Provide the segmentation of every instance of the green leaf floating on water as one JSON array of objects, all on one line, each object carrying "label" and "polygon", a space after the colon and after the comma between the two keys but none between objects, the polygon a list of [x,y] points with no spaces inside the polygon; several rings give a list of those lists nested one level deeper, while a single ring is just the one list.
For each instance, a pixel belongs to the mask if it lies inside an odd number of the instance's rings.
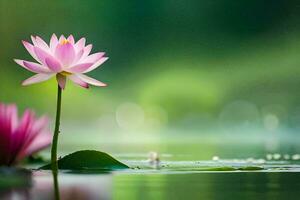
[{"label": "green leaf floating on water", "polygon": [[[106,153],[98,151],[92,150],[82,150],[70,154],[58,160],[58,167],[59,169],[70,170],[77,170],[94,171],[92,170],[98,171],[102,171],[100,170],[107,171],[125,169],[126,169],[130,168],[126,165],[117,160]],[[50,170],[51,168],[51,164],[50,164],[43,166],[39,169],[45,169]]]},{"label": "green leaf floating on water", "polygon": [[245,171],[253,171],[260,170],[264,170],[264,168],[259,166],[246,166],[244,167],[239,167],[238,170]]}]

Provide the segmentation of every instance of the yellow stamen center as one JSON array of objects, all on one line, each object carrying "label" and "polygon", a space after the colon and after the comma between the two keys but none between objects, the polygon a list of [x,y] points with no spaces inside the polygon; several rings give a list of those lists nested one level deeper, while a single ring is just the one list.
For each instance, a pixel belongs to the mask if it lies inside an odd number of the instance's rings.
[{"label": "yellow stamen center", "polygon": [[70,42],[66,39],[63,39],[60,43],[61,45],[65,45],[66,44]]},{"label": "yellow stamen center", "polygon": [[72,73],[64,71],[60,72],[60,74],[64,76],[72,75]]}]

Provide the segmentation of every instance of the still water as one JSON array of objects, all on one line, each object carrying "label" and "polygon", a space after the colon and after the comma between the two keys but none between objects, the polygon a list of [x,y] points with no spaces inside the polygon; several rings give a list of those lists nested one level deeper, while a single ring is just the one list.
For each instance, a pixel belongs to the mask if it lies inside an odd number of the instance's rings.
[{"label": "still water", "polygon": [[[299,199],[300,193],[300,162],[299,147],[297,142],[287,144],[281,143],[278,152],[269,152],[264,143],[226,143],[222,141],[222,145],[216,145],[216,141],[202,143],[197,140],[197,142],[179,140],[170,142],[161,142],[157,141],[145,143],[116,143],[103,142],[99,147],[95,145],[92,149],[103,150],[110,153],[134,169],[98,174],[81,174],[68,171],[61,171],[58,176],[61,199],[71,200],[116,199],[134,200],[187,199],[246,199]],[[27,200],[54,200],[52,171],[33,170],[31,175],[26,175],[24,179],[18,182],[18,176],[13,179],[9,176],[0,178],[0,199]],[[152,150],[159,151],[160,164],[150,164],[148,160],[148,153]],[[74,145],[64,145],[65,152],[73,152]],[[84,149],[81,146],[76,149]]]},{"label": "still water", "polygon": [[[230,161],[218,162],[214,164],[210,161],[188,162],[182,162],[178,163],[173,161],[166,164],[164,168],[158,169],[144,168],[146,169],[133,169],[102,174],[76,174],[66,171],[59,173],[59,190],[61,199],[73,200],[104,199],[145,199],[186,199],[268,199],[288,199],[286,198],[298,199],[300,194],[300,165],[295,163],[281,162],[275,162],[260,164],[252,163],[252,166],[260,166],[264,169],[255,171],[247,170],[211,171],[202,166],[246,166],[246,162],[230,163]],[[34,171],[31,179],[31,183],[27,185],[14,186],[0,190],[1,199],[21,199],[46,200],[54,199],[52,171]],[[140,165],[145,167],[145,162],[141,162]],[[139,164],[135,160],[132,165]]]}]

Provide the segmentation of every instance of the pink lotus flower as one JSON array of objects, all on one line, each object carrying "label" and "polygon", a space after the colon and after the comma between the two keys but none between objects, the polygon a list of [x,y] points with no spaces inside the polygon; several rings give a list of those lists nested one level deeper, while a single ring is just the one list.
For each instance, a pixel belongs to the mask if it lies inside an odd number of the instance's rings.
[{"label": "pink lotus flower", "polygon": [[36,118],[34,112],[30,110],[26,110],[21,119],[18,119],[17,109],[16,105],[5,105],[0,103],[0,165],[11,165],[17,163],[27,156],[31,155],[36,152],[42,149],[47,147],[51,142],[51,135],[48,130],[48,120],[46,117]]},{"label": "pink lotus flower", "polygon": [[57,80],[60,88],[64,89],[66,84],[66,76],[75,83],[85,88],[89,88],[89,85],[102,86],[106,86],[106,84],[85,75],[84,74],[93,70],[105,62],[109,58],[104,56],[105,52],[100,52],[89,55],[92,49],[92,44],[85,46],[85,38],[81,38],[79,41],[75,42],[74,37],[71,35],[66,39],[62,34],[58,40],[57,35],[53,34],[49,45],[41,38],[37,36],[31,36],[32,44],[26,41],[21,41],[30,54],[38,63],[23,60],[15,59],[15,62],[26,69],[37,74],[23,81],[22,85],[28,85],[40,82],[45,81],[56,75]]}]

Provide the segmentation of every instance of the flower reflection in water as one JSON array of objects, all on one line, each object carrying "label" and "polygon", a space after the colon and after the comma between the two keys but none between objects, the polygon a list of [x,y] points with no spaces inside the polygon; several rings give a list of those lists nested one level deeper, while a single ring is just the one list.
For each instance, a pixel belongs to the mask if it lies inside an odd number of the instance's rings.
[{"label": "flower reflection in water", "polygon": [[31,199],[29,197],[29,193],[32,183],[32,175],[31,171],[23,169],[11,167],[0,167],[0,199],[7,200]]},{"label": "flower reflection in water", "polygon": [[[112,199],[112,194],[111,196],[112,188],[112,174],[83,174],[85,175],[78,174],[58,173],[57,183],[53,182],[52,175],[56,176],[55,173],[51,175],[51,171],[36,171],[33,175],[34,182],[34,186],[31,190],[30,194],[31,199],[36,200],[49,200],[58,199],[53,195],[60,195],[60,199],[65,200],[97,200]],[[57,190],[54,193],[53,190]]]}]

